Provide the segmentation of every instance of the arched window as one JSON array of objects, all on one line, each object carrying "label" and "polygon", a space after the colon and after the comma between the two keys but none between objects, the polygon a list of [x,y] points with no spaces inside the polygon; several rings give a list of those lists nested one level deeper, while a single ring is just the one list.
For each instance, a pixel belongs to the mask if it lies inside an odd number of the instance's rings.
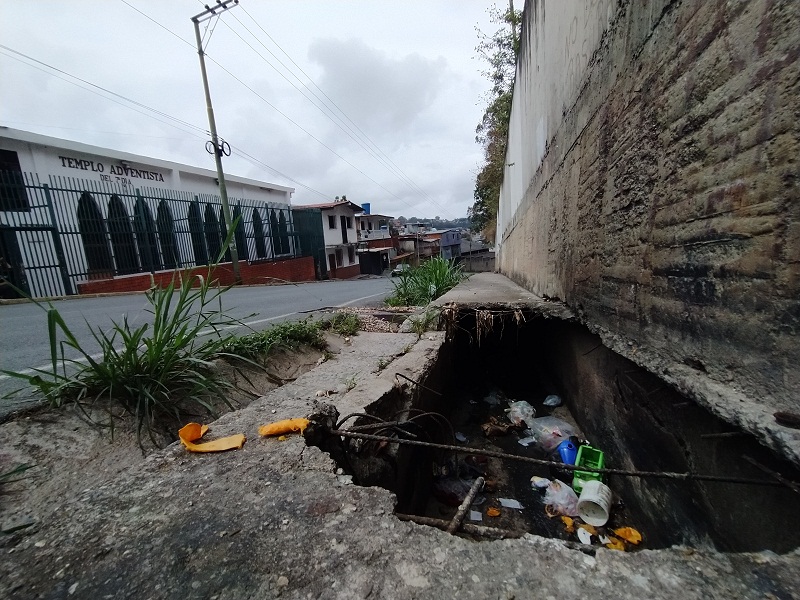
[{"label": "arched window", "polygon": [[102,215],[95,201],[88,192],[83,192],[78,202],[77,213],[78,224],[82,242],[87,261],[88,270],[90,275],[100,273],[113,274],[113,262],[111,252],[106,234],[106,230]]},{"label": "arched window", "polygon": [[240,205],[238,203],[233,210],[233,218],[234,222],[238,221],[235,231],[235,238],[238,256],[241,260],[249,260],[249,252],[245,232],[244,222]]},{"label": "arched window", "polygon": [[134,219],[134,226],[142,269],[146,271],[152,271],[161,270],[162,266],[158,250],[158,243],[155,224],[149,207],[142,196],[138,196],[135,206]]},{"label": "arched window", "polygon": [[178,266],[180,259],[175,232],[174,220],[170,209],[163,198],[159,203],[157,210],[157,217],[156,221],[161,250],[164,262],[164,266],[168,269],[174,269]]},{"label": "arched window", "polygon": [[204,225],[199,204],[196,200],[190,204],[188,214],[188,219],[190,234],[195,260],[195,264],[199,266],[208,264],[208,255],[204,231]]},{"label": "arched window", "polygon": [[279,235],[278,220],[273,208],[270,212],[269,220],[270,222],[270,235],[272,246],[273,257],[282,254],[281,243]]},{"label": "arched window", "polygon": [[254,235],[256,254],[258,258],[267,258],[268,253],[265,242],[263,223],[259,210],[257,208],[253,208],[252,214],[252,218]]},{"label": "arched window", "polygon": [[112,195],[109,201],[108,222],[108,227],[116,265],[116,272],[121,275],[139,272],[139,266],[133,231],[128,213],[121,199],[116,195]]},{"label": "arched window", "polygon": [[[226,221],[225,221],[223,208],[220,208],[219,216],[220,232],[221,238],[223,245],[227,239],[228,232],[227,231]],[[226,244],[225,251],[224,260],[227,262],[231,262],[230,246]]]},{"label": "arched window", "polygon": [[285,211],[281,210],[280,212],[278,228],[279,232],[280,240],[281,254],[287,254],[291,251],[286,217],[285,216]]},{"label": "arched window", "polygon": [[219,261],[222,246],[220,238],[220,227],[214,209],[211,204],[206,204],[204,215],[204,224],[205,236],[209,254],[210,261],[215,262]]}]

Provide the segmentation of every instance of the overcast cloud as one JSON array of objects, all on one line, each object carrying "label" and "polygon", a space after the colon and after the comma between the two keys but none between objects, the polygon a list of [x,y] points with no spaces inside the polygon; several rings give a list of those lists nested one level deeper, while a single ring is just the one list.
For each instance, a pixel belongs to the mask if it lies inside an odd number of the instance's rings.
[{"label": "overcast cloud", "polygon": [[[471,204],[474,175],[481,161],[481,151],[474,141],[474,130],[482,113],[488,83],[479,75],[483,65],[475,58],[476,26],[489,33],[494,29],[488,19],[489,1],[448,1],[242,0],[215,27],[207,46],[209,79],[219,133],[234,147],[233,155],[225,160],[225,172],[295,187],[294,204],[317,203],[345,193],[354,202],[371,202],[375,212],[394,215],[460,218]],[[198,0],[83,0],[76,2],[29,0],[0,3],[0,44],[193,125],[187,126],[126,103],[97,90],[89,91],[58,78],[52,70],[0,49],[0,125],[213,169],[213,158],[205,152],[203,131],[208,127],[191,17],[204,9]],[[353,121],[330,118],[331,101]],[[314,106],[303,94],[328,103],[325,112]]]}]

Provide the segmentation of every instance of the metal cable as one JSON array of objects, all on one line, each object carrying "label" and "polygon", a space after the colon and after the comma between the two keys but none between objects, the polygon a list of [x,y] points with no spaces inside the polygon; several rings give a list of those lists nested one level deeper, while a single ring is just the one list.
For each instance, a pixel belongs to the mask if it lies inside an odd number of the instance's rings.
[{"label": "metal cable", "polygon": [[751,485],[758,485],[775,487],[784,485],[777,481],[740,478],[689,473],[645,471],[633,471],[620,469],[604,468],[599,469],[573,465],[547,460],[509,454],[503,452],[413,440],[405,440],[343,430],[328,430],[331,434],[343,437],[357,438],[376,441],[381,441],[446,450],[469,454],[480,455],[531,463],[544,466],[554,466],[563,470],[588,472],[631,477],[674,479],[679,480],[705,481]]}]

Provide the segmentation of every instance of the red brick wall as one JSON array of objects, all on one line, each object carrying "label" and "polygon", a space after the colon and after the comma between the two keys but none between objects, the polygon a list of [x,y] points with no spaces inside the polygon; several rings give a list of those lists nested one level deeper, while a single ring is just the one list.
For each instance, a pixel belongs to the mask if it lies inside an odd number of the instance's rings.
[{"label": "red brick wall", "polygon": [[[250,264],[243,262],[239,264],[243,285],[267,284],[278,284],[288,281],[294,282],[315,280],[313,257],[300,258]],[[94,280],[78,284],[79,294],[85,294],[136,291],[145,291],[151,287],[151,275],[148,273],[102,280]],[[217,266],[213,271],[211,277],[219,281],[220,285],[229,285],[235,282],[231,263],[225,263]],[[153,275],[156,285],[165,287],[179,271],[162,271]],[[208,267],[196,267],[179,272],[184,277],[195,274],[206,276]]]},{"label": "red brick wall", "polygon": [[360,275],[360,265],[356,264],[345,267],[336,267],[335,277],[331,271],[329,271],[329,275],[333,278],[338,279],[349,279]]},{"label": "red brick wall", "polygon": [[380,239],[366,240],[367,248],[389,248],[396,247],[396,238],[382,238]]}]

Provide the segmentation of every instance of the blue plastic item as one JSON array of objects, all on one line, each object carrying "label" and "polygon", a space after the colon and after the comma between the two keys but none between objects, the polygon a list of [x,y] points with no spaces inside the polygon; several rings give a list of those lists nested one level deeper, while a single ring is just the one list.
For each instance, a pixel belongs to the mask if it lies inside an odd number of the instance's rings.
[{"label": "blue plastic item", "polygon": [[558,452],[561,459],[564,464],[574,465],[576,462],[578,450],[574,443],[568,440],[563,440],[557,447]]}]

